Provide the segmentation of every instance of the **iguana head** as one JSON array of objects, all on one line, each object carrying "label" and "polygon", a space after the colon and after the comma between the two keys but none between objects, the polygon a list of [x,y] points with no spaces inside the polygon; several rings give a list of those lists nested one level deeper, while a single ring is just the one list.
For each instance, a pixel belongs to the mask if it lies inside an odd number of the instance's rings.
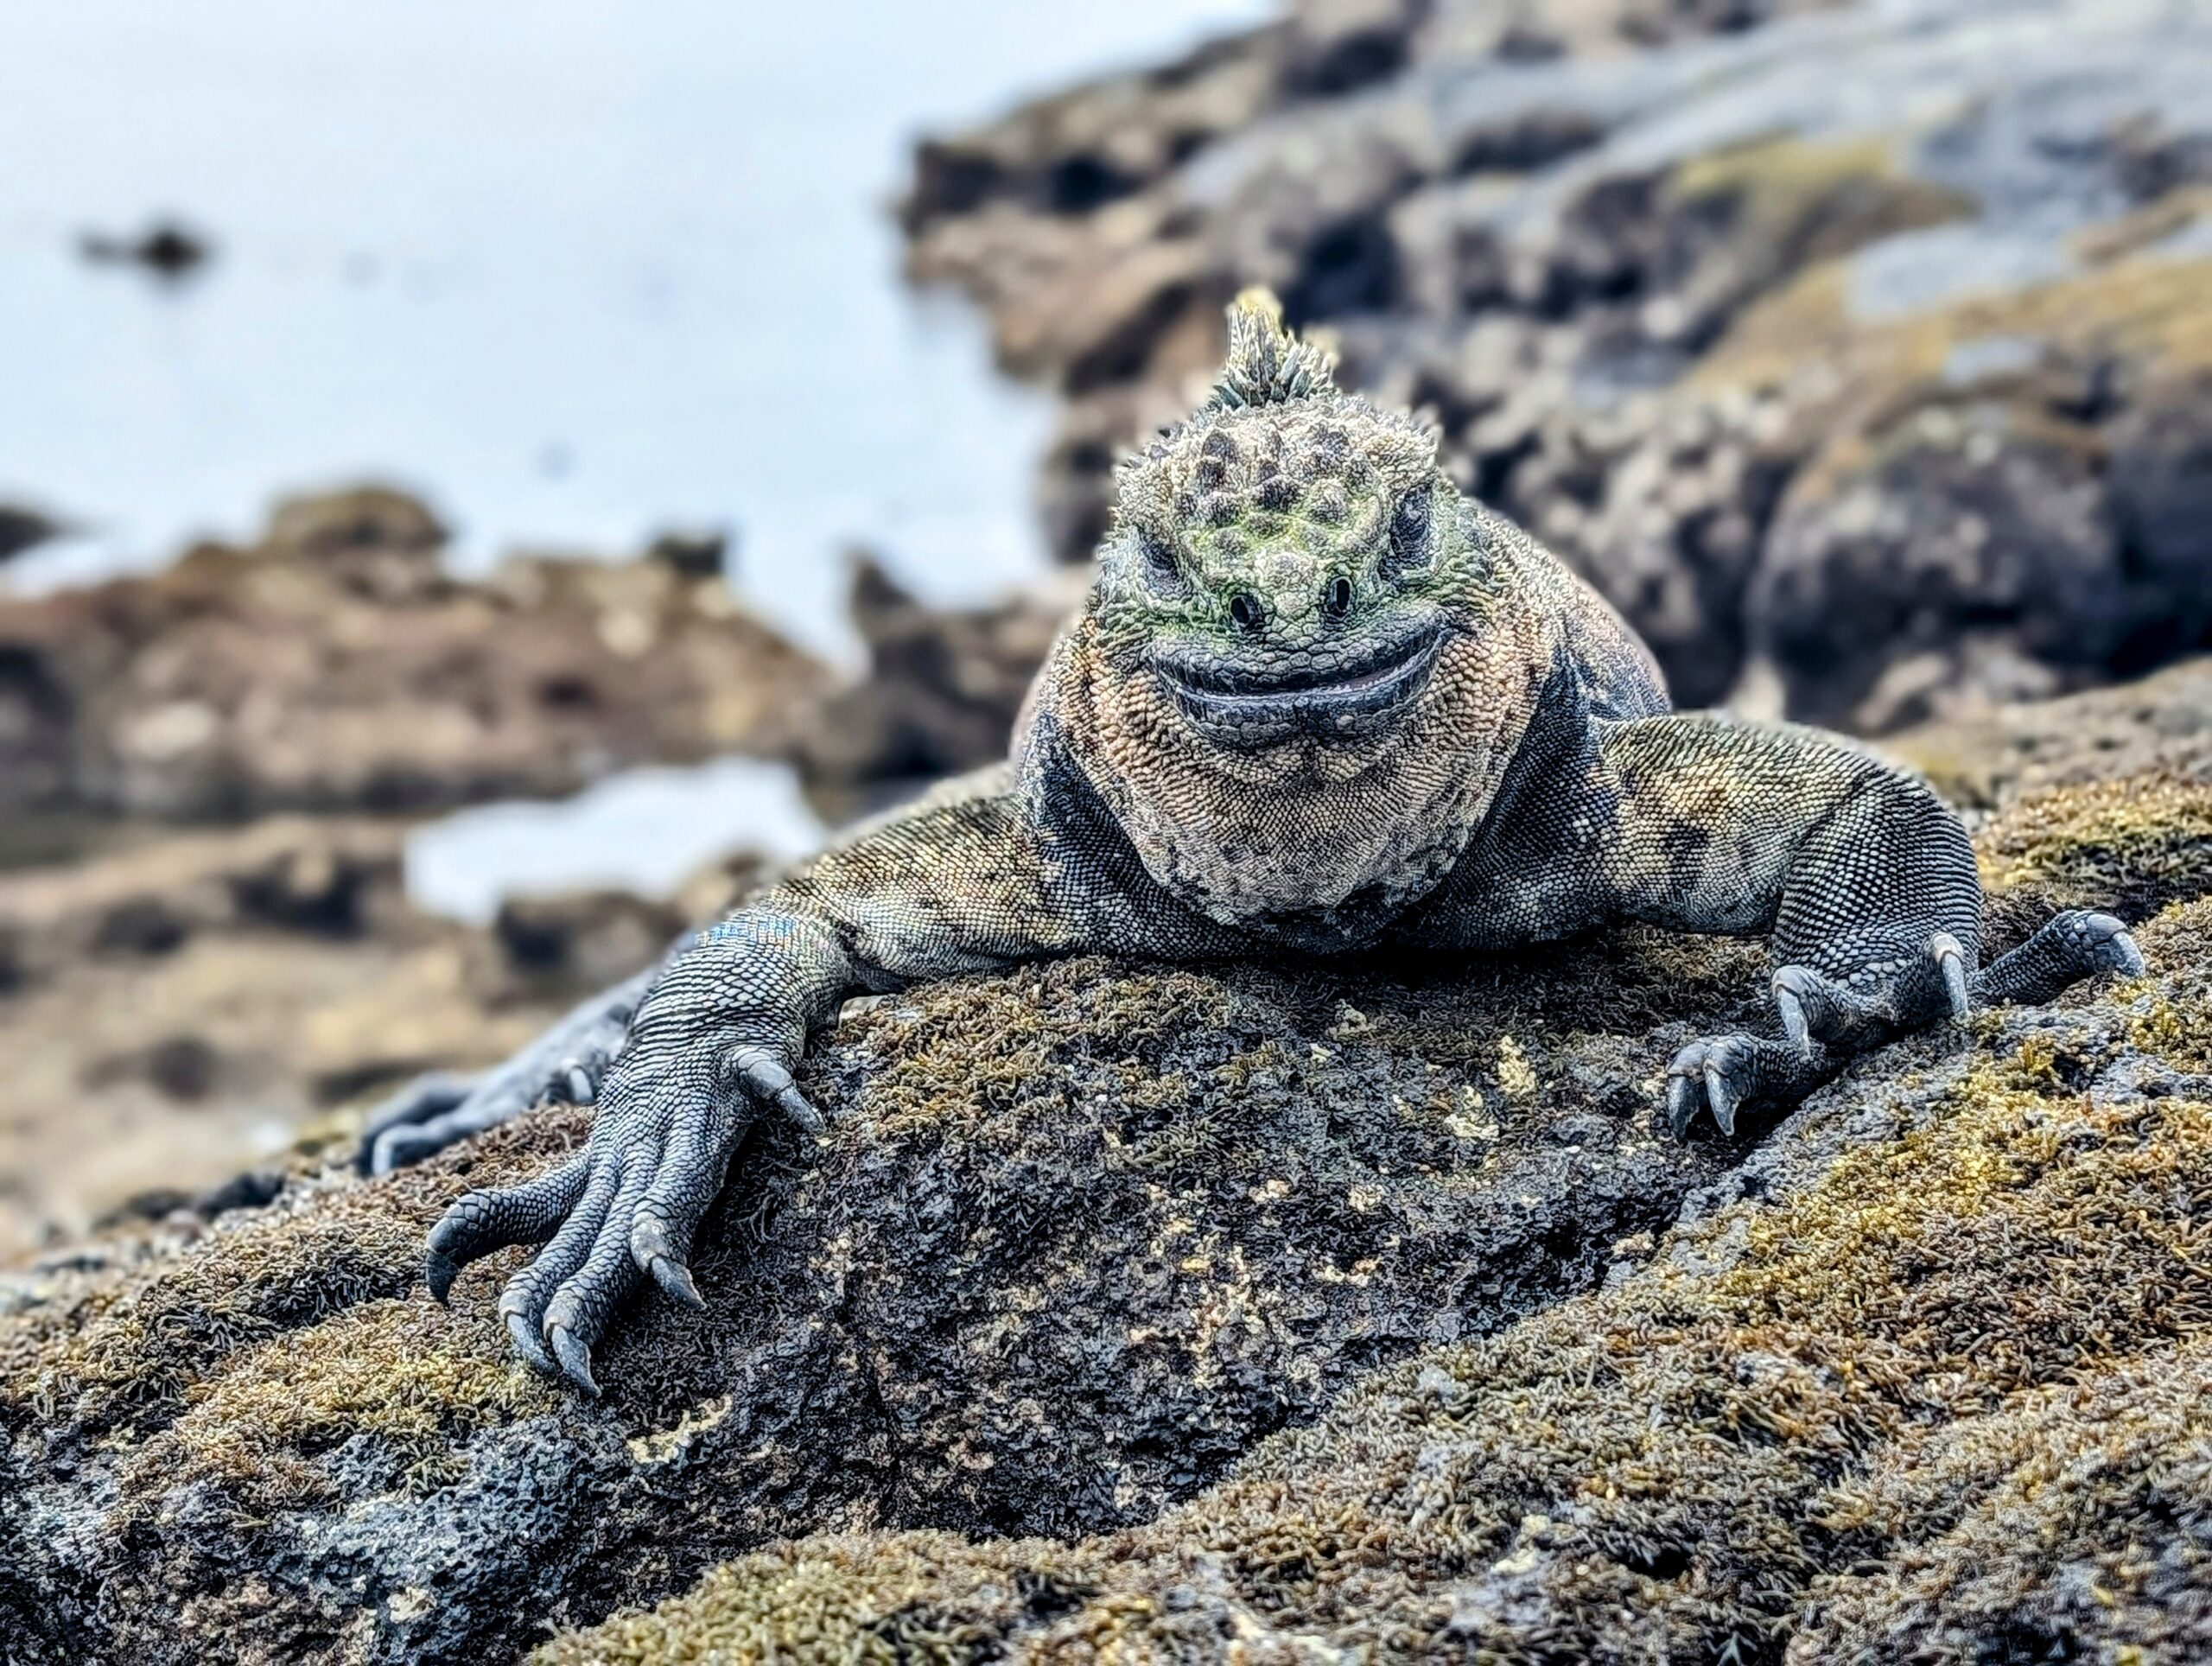
[{"label": "iguana head", "polygon": [[1271,296],[1249,293],[1231,309],[1229,359],[1209,403],[1125,464],[1090,604],[1047,671],[1039,710],[1104,799],[1154,877],[1208,915],[1306,944],[1341,944],[1372,929],[1447,873],[1498,788],[1550,669],[1555,631],[1508,531],[1461,497],[1437,467],[1435,436],[1418,422],[1337,390],[1326,353],[1285,331]]},{"label": "iguana head", "polygon": [[1460,516],[1458,495],[1437,469],[1434,432],[1412,419],[1336,390],[1327,354],[1284,331],[1273,297],[1252,290],[1231,308],[1230,354],[1211,402],[1124,464],[1093,609],[1108,665],[1128,682],[1130,699],[1153,703],[1203,745],[1246,754],[1291,748],[1310,761],[1319,749],[1344,766],[1386,739],[1425,698],[1453,629],[1461,627],[1483,564]]}]

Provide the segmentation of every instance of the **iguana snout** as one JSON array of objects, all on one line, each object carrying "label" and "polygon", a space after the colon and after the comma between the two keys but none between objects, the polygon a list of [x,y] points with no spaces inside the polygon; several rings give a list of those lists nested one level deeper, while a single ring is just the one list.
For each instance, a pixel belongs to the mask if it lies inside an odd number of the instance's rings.
[{"label": "iguana snout", "polygon": [[1152,665],[1187,721],[1213,744],[1243,748],[1267,746],[1299,737],[1353,740],[1368,737],[1397,722],[1419,702],[1445,643],[1448,629],[1442,616],[1425,608],[1399,609],[1376,628],[1332,636],[1327,630],[1300,629],[1291,642],[1259,642],[1251,652],[1206,644],[1168,643],[1154,652]]}]

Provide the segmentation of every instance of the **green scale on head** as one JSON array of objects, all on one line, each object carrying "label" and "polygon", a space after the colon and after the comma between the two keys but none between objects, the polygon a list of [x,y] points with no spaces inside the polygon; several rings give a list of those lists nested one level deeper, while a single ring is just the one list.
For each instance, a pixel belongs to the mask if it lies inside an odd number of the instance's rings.
[{"label": "green scale on head", "polygon": [[1370,615],[1436,567],[1436,435],[1405,415],[1381,410],[1336,388],[1326,352],[1286,332],[1272,296],[1249,290],[1231,308],[1229,357],[1209,404],[1122,465],[1114,523],[1103,557],[1154,604],[1150,611],[1159,626],[1206,627],[1254,642],[1318,643],[1328,630]]}]

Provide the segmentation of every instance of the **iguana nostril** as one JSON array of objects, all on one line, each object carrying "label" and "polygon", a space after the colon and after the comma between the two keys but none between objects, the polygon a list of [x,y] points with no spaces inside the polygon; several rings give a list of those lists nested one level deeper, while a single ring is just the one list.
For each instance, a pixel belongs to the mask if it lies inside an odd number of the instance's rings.
[{"label": "iguana nostril", "polygon": [[1257,598],[1250,591],[1240,590],[1231,595],[1229,605],[1230,618],[1238,628],[1249,632],[1257,629],[1264,619],[1264,611]]},{"label": "iguana nostril", "polygon": [[1351,581],[1345,576],[1338,575],[1331,582],[1325,590],[1323,597],[1323,610],[1332,616],[1342,616],[1350,609],[1353,595]]}]

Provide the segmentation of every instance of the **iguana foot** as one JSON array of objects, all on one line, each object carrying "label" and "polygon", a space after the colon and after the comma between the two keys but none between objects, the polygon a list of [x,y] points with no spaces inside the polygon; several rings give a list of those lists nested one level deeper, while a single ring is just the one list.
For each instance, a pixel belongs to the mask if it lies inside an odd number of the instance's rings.
[{"label": "iguana foot", "polygon": [[2057,914],[2024,944],[1976,973],[1963,946],[1949,932],[1932,932],[1918,950],[1861,944],[1853,954],[1859,963],[1846,976],[1829,976],[1804,965],[1785,965],[1775,973],[1772,985],[1783,1039],[1739,1035],[1698,1040],[1679,1052],[1669,1071],[1667,1116],[1674,1134],[1681,1138],[1701,1110],[1709,1110],[1724,1134],[1733,1134],[1738,1110],[1750,1104],[1792,1105],[1819,1084],[1846,1059],[1942,1015],[1962,1023],[1974,1005],[2046,1001],[2086,976],[2108,971],[2138,976],[2145,970],[2143,957],[2120,920],[2108,914],[2076,910]]},{"label": "iguana foot", "polygon": [[1974,998],[1981,1003],[2036,1003],[2051,999],[2079,980],[2106,971],[2137,977],[2146,970],[2144,957],[2122,921],[2107,913],[2071,909],[2054,916],[2025,943],[1993,963],[1973,981]]},{"label": "iguana foot", "polygon": [[468,1193],[453,1205],[431,1233],[425,1271],[432,1294],[442,1300],[462,1264],[512,1243],[544,1242],[545,1248],[507,1284],[498,1305],[518,1352],[538,1370],[564,1375],[588,1393],[597,1394],[591,1353],[617,1307],[647,1275],[674,1298],[695,1308],[704,1305],[687,1266],[696,1225],[720,1191],[729,1157],[756,1110],[772,1110],[812,1133],[823,1127],[820,1115],[798,1091],[786,1065],[766,1046],[737,1046],[726,1055],[730,1079],[720,1080],[711,1046],[662,1058],[660,1068],[635,1061],[615,1066],[602,1086],[599,1115],[588,1150],[556,1171],[520,1186]]},{"label": "iguana foot", "polygon": [[362,1174],[381,1175],[423,1160],[448,1147],[495,1128],[543,1102],[589,1103],[604,1066],[603,1060],[569,1060],[547,1080],[537,1083],[508,1070],[474,1078],[438,1071],[417,1078],[372,1112],[363,1131],[356,1163]]},{"label": "iguana foot", "polygon": [[652,973],[647,970],[579,1004],[537,1039],[500,1066],[474,1078],[441,1074],[423,1077],[372,1113],[356,1161],[362,1173],[382,1175],[499,1125],[548,1100],[590,1103]]},{"label": "iguana foot", "polygon": [[1739,1035],[1696,1041],[1679,1052],[1669,1074],[1668,1122],[1681,1138],[1700,1109],[1709,1110],[1724,1134],[1733,1135],[1738,1111],[1745,1105],[1793,1106],[1857,1052],[1942,1014],[1962,1021],[1968,1012],[1969,959],[1955,937],[1940,930],[1916,938],[1891,931],[1838,943],[1815,957],[1827,970],[1798,963],[1777,969],[1771,985],[1782,1038]]},{"label": "iguana foot", "polygon": [[356,1161],[360,1173],[382,1174],[435,1151],[442,1141],[429,1130],[464,1103],[483,1079],[480,1077],[439,1071],[419,1076],[372,1111],[363,1129]]},{"label": "iguana foot", "polygon": [[1816,1046],[1847,1056],[1903,1028],[1913,1027],[1942,1014],[1960,1022],[1968,1016],[1970,961],[1961,944],[1949,932],[1936,932],[1916,949],[1887,948],[1864,957],[1846,976],[1832,976],[1805,964],[1784,965],[1773,975],[1771,988],[1785,1038],[1809,1058]]}]

